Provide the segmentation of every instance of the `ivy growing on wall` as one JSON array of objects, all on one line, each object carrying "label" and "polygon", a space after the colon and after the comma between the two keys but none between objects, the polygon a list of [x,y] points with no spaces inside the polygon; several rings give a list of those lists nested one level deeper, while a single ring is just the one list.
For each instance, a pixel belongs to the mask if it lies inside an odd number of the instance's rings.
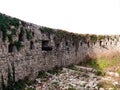
[{"label": "ivy growing on wall", "polygon": [[20,80],[16,81],[15,78],[15,68],[14,63],[15,62],[11,63],[11,69],[9,65],[8,64],[7,77],[7,86],[4,81],[5,81],[3,76],[2,74],[1,79],[2,83],[1,81],[2,90],[36,90],[33,88],[29,89],[31,88],[26,88],[26,85],[29,86],[35,83],[34,82],[34,81],[28,79],[28,77],[23,79],[24,80]]},{"label": "ivy growing on wall", "polygon": [[[0,29],[2,32],[3,37],[2,35],[3,38],[2,39],[4,42],[8,36],[9,38],[11,37],[7,35],[7,31],[9,30],[11,25],[15,26],[15,28],[18,28],[19,26],[19,20],[15,18],[12,18],[0,13]],[[11,41],[11,40],[10,39],[10,41]]]},{"label": "ivy growing on wall", "polygon": [[26,37],[29,41],[32,37],[31,32],[27,30],[26,31]]},{"label": "ivy growing on wall", "polygon": [[97,41],[97,35],[91,35],[90,38],[92,43],[98,42]]},{"label": "ivy growing on wall", "polygon": [[13,41],[13,35],[12,34],[8,34],[7,37],[8,37],[8,41],[11,42]]},{"label": "ivy growing on wall", "polygon": [[6,88],[3,75],[1,75],[1,82],[2,90],[6,90]]},{"label": "ivy growing on wall", "polygon": [[48,27],[42,27],[38,29],[42,32],[40,33],[52,34],[54,33],[54,30]]},{"label": "ivy growing on wall", "polygon": [[23,47],[22,43],[19,41],[15,41],[14,43],[18,51]]},{"label": "ivy growing on wall", "polygon": [[16,27],[17,29],[19,26],[19,20],[15,18],[11,18],[10,21],[10,25],[12,25]]},{"label": "ivy growing on wall", "polygon": [[17,31],[17,29],[12,29],[11,32],[12,30],[12,35],[16,35]]}]

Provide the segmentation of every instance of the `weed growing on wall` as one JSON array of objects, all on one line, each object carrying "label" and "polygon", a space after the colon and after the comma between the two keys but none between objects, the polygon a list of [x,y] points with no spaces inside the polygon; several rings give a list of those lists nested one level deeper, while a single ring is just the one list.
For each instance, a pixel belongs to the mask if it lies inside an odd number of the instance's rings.
[{"label": "weed growing on wall", "polygon": [[10,38],[10,37],[11,36],[7,35],[7,31],[11,29],[10,28],[11,25],[15,27],[16,28],[20,27],[19,26],[19,20],[18,19],[9,17],[3,14],[0,14],[0,29],[2,32],[3,37],[2,35],[3,38],[2,39],[4,42],[8,36],[10,41],[11,41]]},{"label": "weed growing on wall", "polygon": [[18,51],[23,47],[22,43],[19,41],[15,41],[14,43]]}]

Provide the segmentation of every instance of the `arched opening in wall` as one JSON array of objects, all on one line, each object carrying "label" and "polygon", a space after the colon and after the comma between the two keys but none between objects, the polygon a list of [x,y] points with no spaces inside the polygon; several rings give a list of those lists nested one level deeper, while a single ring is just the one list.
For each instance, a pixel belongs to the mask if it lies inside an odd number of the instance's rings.
[{"label": "arched opening in wall", "polygon": [[102,46],[102,41],[101,42],[100,40],[99,45]]},{"label": "arched opening in wall", "polygon": [[11,42],[8,46],[8,51],[9,53],[13,52],[13,50],[14,44],[12,43]]},{"label": "arched opening in wall", "polygon": [[72,44],[74,47],[74,42]]},{"label": "arched opening in wall", "polygon": [[33,41],[30,41],[30,48],[31,50],[34,49],[34,45]]},{"label": "arched opening in wall", "polygon": [[68,42],[66,42],[65,45],[68,46]]},{"label": "arched opening in wall", "polygon": [[42,50],[45,51],[51,51],[52,49],[52,48],[49,44],[49,40],[42,40]]}]

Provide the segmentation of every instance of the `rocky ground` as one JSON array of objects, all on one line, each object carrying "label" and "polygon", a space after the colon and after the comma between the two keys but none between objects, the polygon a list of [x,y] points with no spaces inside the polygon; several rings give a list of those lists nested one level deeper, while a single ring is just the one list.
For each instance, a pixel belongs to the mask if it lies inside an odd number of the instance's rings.
[{"label": "rocky ground", "polygon": [[45,77],[39,78],[36,79],[36,84],[30,87],[35,87],[36,89],[37,90],[120,90],[120,77],[118,73],[116,72],[111,71],[111,68],[110,70],[106,70],[105,75],[106,76],[100,76],[98,71],[92,68],[91,68],[80,66],[74,65],[76,66],[72,66],[67,68],[62,68],[61,70],[57,70],[60,72],[56,73],[50,72],[45,72],[45,74],[42,74],[46,76]]},{"label": "rocky ground", "polygon": [[[119,64],[112,67],[108,68],[104,70],[105,74],[105,76],[103,77],[101,77],[101,83],[104,88],[106,88],[106,90],[108,90],[110,88],[113,90],[120,90],[120,65]],[[115,89],[112,89],[113,88]]]}]

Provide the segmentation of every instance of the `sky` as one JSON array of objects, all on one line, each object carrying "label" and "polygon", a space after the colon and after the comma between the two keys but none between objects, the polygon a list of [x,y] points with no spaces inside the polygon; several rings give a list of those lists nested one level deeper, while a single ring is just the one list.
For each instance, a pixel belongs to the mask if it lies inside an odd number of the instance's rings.
[{"label": "sky", "polygon": [[45,26],[53,28],[66,30],[72,32],[78,33],[97,34],[120,34],[120,0],[0,0],[0,12],[14,17],[18,18],[22,20],[43,26]]}]

